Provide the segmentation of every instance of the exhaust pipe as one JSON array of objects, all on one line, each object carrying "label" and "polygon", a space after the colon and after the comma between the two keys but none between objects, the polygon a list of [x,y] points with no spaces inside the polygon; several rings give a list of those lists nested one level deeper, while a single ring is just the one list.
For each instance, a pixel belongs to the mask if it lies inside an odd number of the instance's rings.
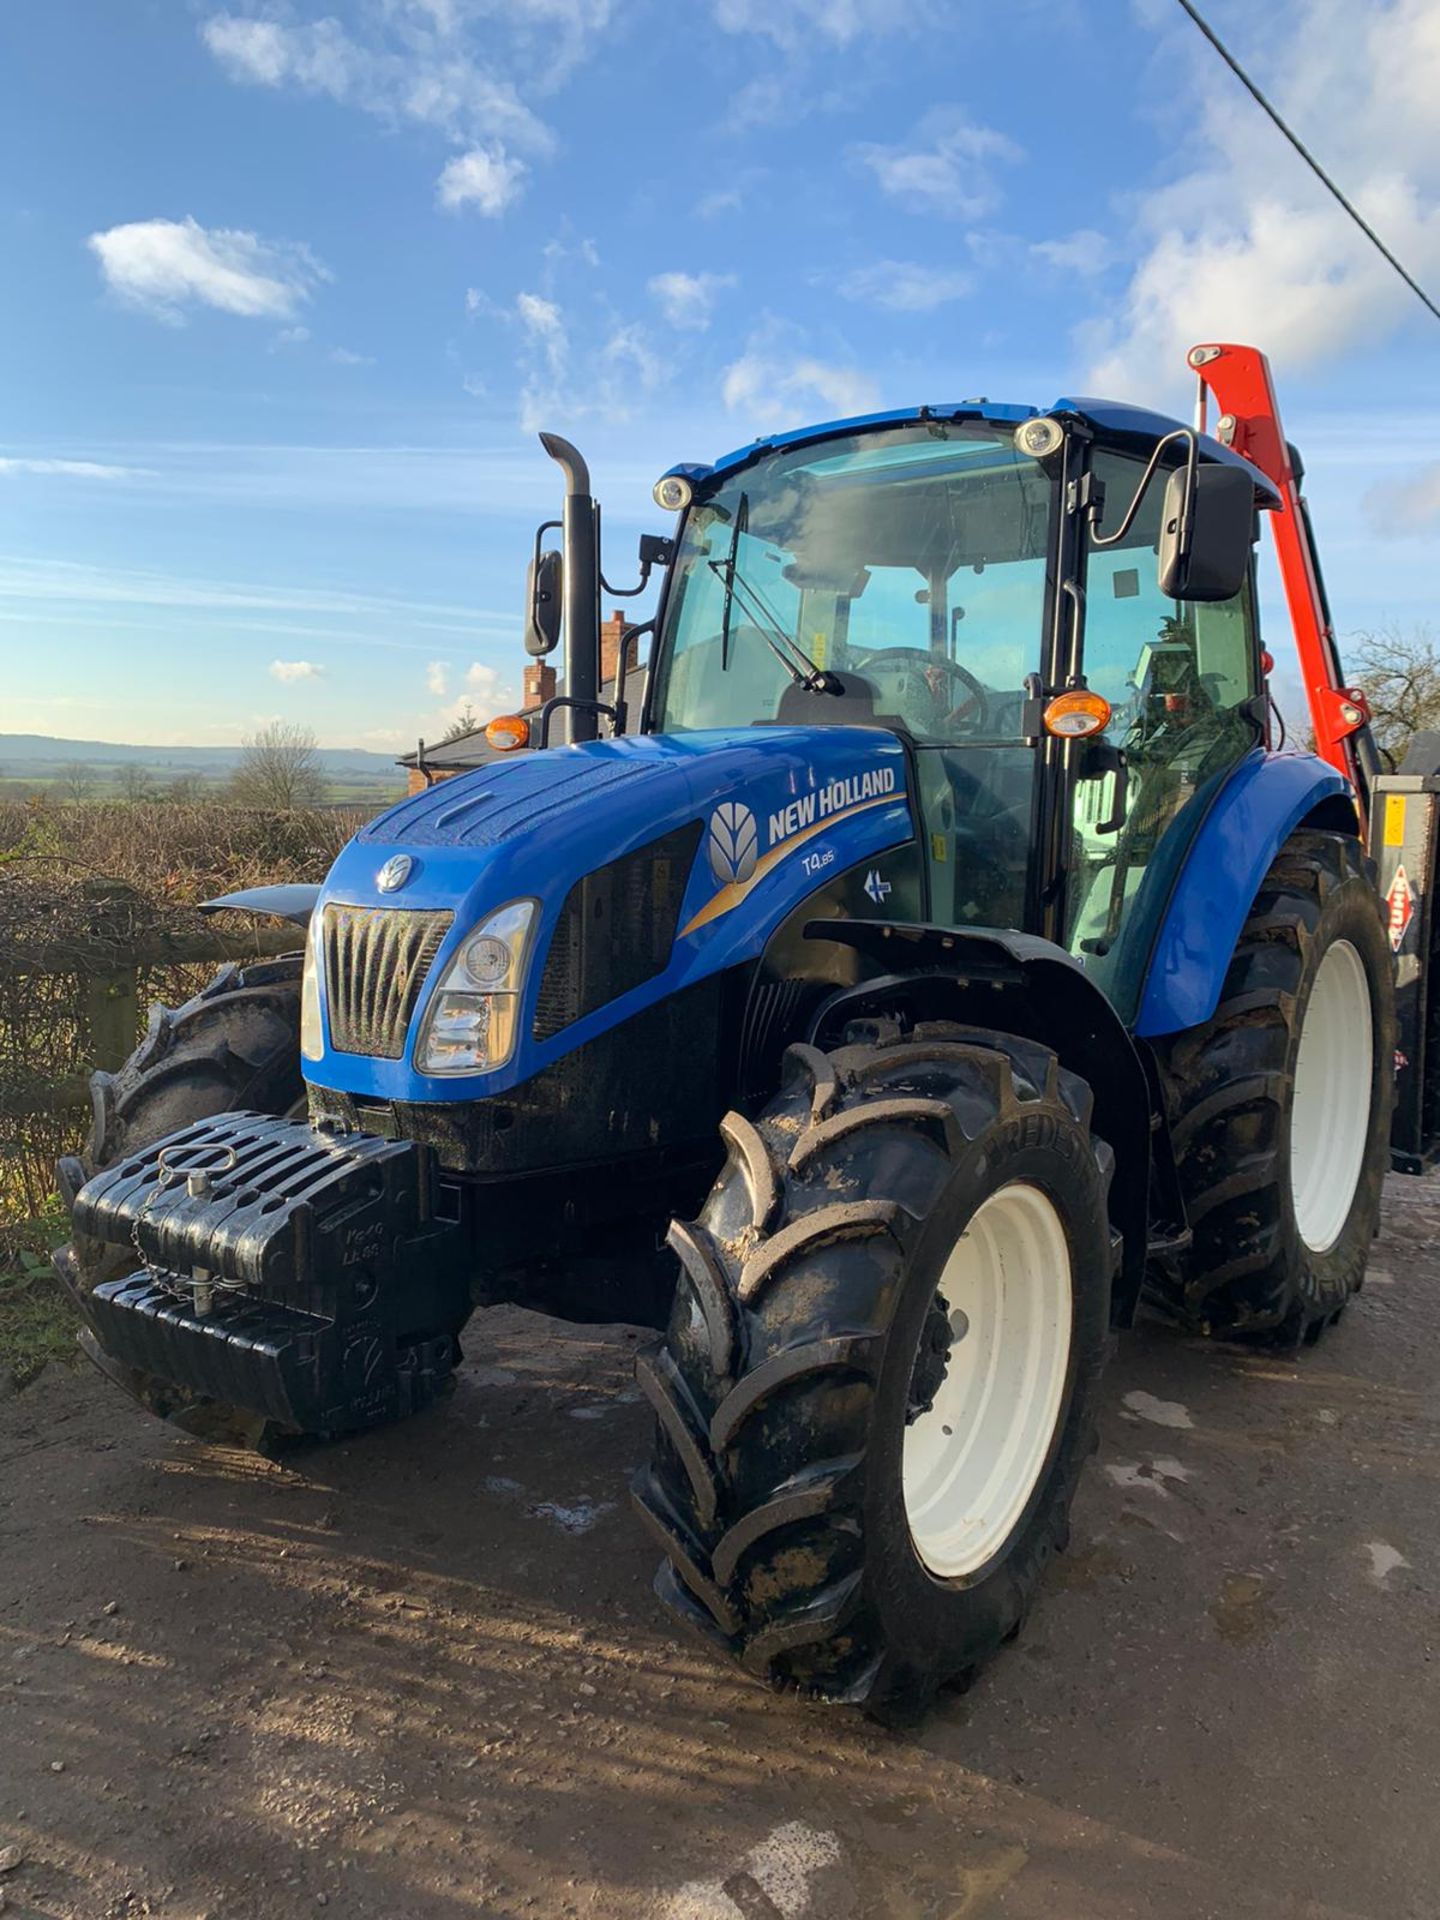
[{"label": "exhaust pipe", "polygon": [[[539,437],[545,451],[561,468],[566,485],[562,522],[564,557],[563,582],[565,697],[578,702],[597,702],[599,697],[599,629],[600,595],[598,540],[598,509],[590,491],[590,477],[585,459],[569,441],[555,434],[541,433]],[[571,743],[596,739],[599,719],[592,705],[563,707],[559,714],[564,742]]]}]

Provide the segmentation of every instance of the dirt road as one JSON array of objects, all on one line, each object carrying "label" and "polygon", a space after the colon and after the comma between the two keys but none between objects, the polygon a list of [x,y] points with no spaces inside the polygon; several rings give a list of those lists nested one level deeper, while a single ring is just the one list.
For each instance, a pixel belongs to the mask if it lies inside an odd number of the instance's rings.
[{"label": "dirt road", "polygon": [[1102,1446],[1078,1505],[1075,1537],[1018,1646],[914,1737],[763,1692],[672,1635],[648,1589],[654,1554],[624,1504],[624,1473],[645,1454],[648,1416],[630,1385],[634,1335],[566,1329],[511,1311],[476,1322],[458,1395],[415,1424],[308,1458],[299,1472],[197,1446],[147,1421],[92,1374],[52,1371],[0,1407],[0,1842],[24,1856],[0,1881],[9,1913],[93,1920],[289,1920],[328,1907],[346,1920],[478,1920],[478,1916],[637,1916],[641,1919],[1134,1920],[1299,1916],[1431,1920],[1440,1912],[1440,1519],[1440,1181],[1393,1182],[1366,1292],[1333,1337],[1298,1363],[1191,1344],[1153,1326],[1126,1338],[1112,1372]]}]

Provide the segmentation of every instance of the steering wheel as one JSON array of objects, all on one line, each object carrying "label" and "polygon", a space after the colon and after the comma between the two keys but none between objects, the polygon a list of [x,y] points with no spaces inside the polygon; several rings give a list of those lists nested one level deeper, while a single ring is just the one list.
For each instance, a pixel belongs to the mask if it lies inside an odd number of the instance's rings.
[{"label": "steering wheel", "polygon": [[949,696],[942,691],[944,675],[963,685],[968,697],[936,716],[938,725],[964,724],[979,732],[987,731],[990,718],[988,690],[966,667],[944,655],[918,647],[879,648],[852,663],[854,670],[863,673],[884,673],[899,662],[918,667],[932,697],[939,704]]}]

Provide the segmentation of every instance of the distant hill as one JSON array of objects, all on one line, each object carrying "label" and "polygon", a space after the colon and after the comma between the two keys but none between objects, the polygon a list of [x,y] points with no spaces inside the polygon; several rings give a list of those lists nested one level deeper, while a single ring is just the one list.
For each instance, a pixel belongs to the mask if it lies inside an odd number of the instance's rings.
[{"label": "distant hill", "polygon": [[[0,775],[37,776],[49,770],[80,763],[94,769],[139,764],[156,771],[222,777],[237,764],[244,749],[238,746],[158,746],[69,739],[24,733],[0,733]],[[324,772],[332,778],[378,776],[392,781],[398,777],[394,755],[355,748],[318,748],[317,759]]]}]

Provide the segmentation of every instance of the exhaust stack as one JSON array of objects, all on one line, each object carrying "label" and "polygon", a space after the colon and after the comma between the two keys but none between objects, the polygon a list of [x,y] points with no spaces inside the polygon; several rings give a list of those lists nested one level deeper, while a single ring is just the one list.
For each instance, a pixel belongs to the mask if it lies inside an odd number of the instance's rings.
[{"label": "exhaust stack", "polygon": [[[565,697],[578,702],[596,702],[599,697],[599,628],[600,594],[598,539],[598,508],[590,492],[590,478],[586,461],[573,444],[559,435],[540,433],[542,448],[561,468],[566,484],[562,523],[564,558],[563,593],[564,623]],[[562,737],[568,744],[593,739],[598,736],[598,715],[592,708],[581,705],[561,709]]]}]

